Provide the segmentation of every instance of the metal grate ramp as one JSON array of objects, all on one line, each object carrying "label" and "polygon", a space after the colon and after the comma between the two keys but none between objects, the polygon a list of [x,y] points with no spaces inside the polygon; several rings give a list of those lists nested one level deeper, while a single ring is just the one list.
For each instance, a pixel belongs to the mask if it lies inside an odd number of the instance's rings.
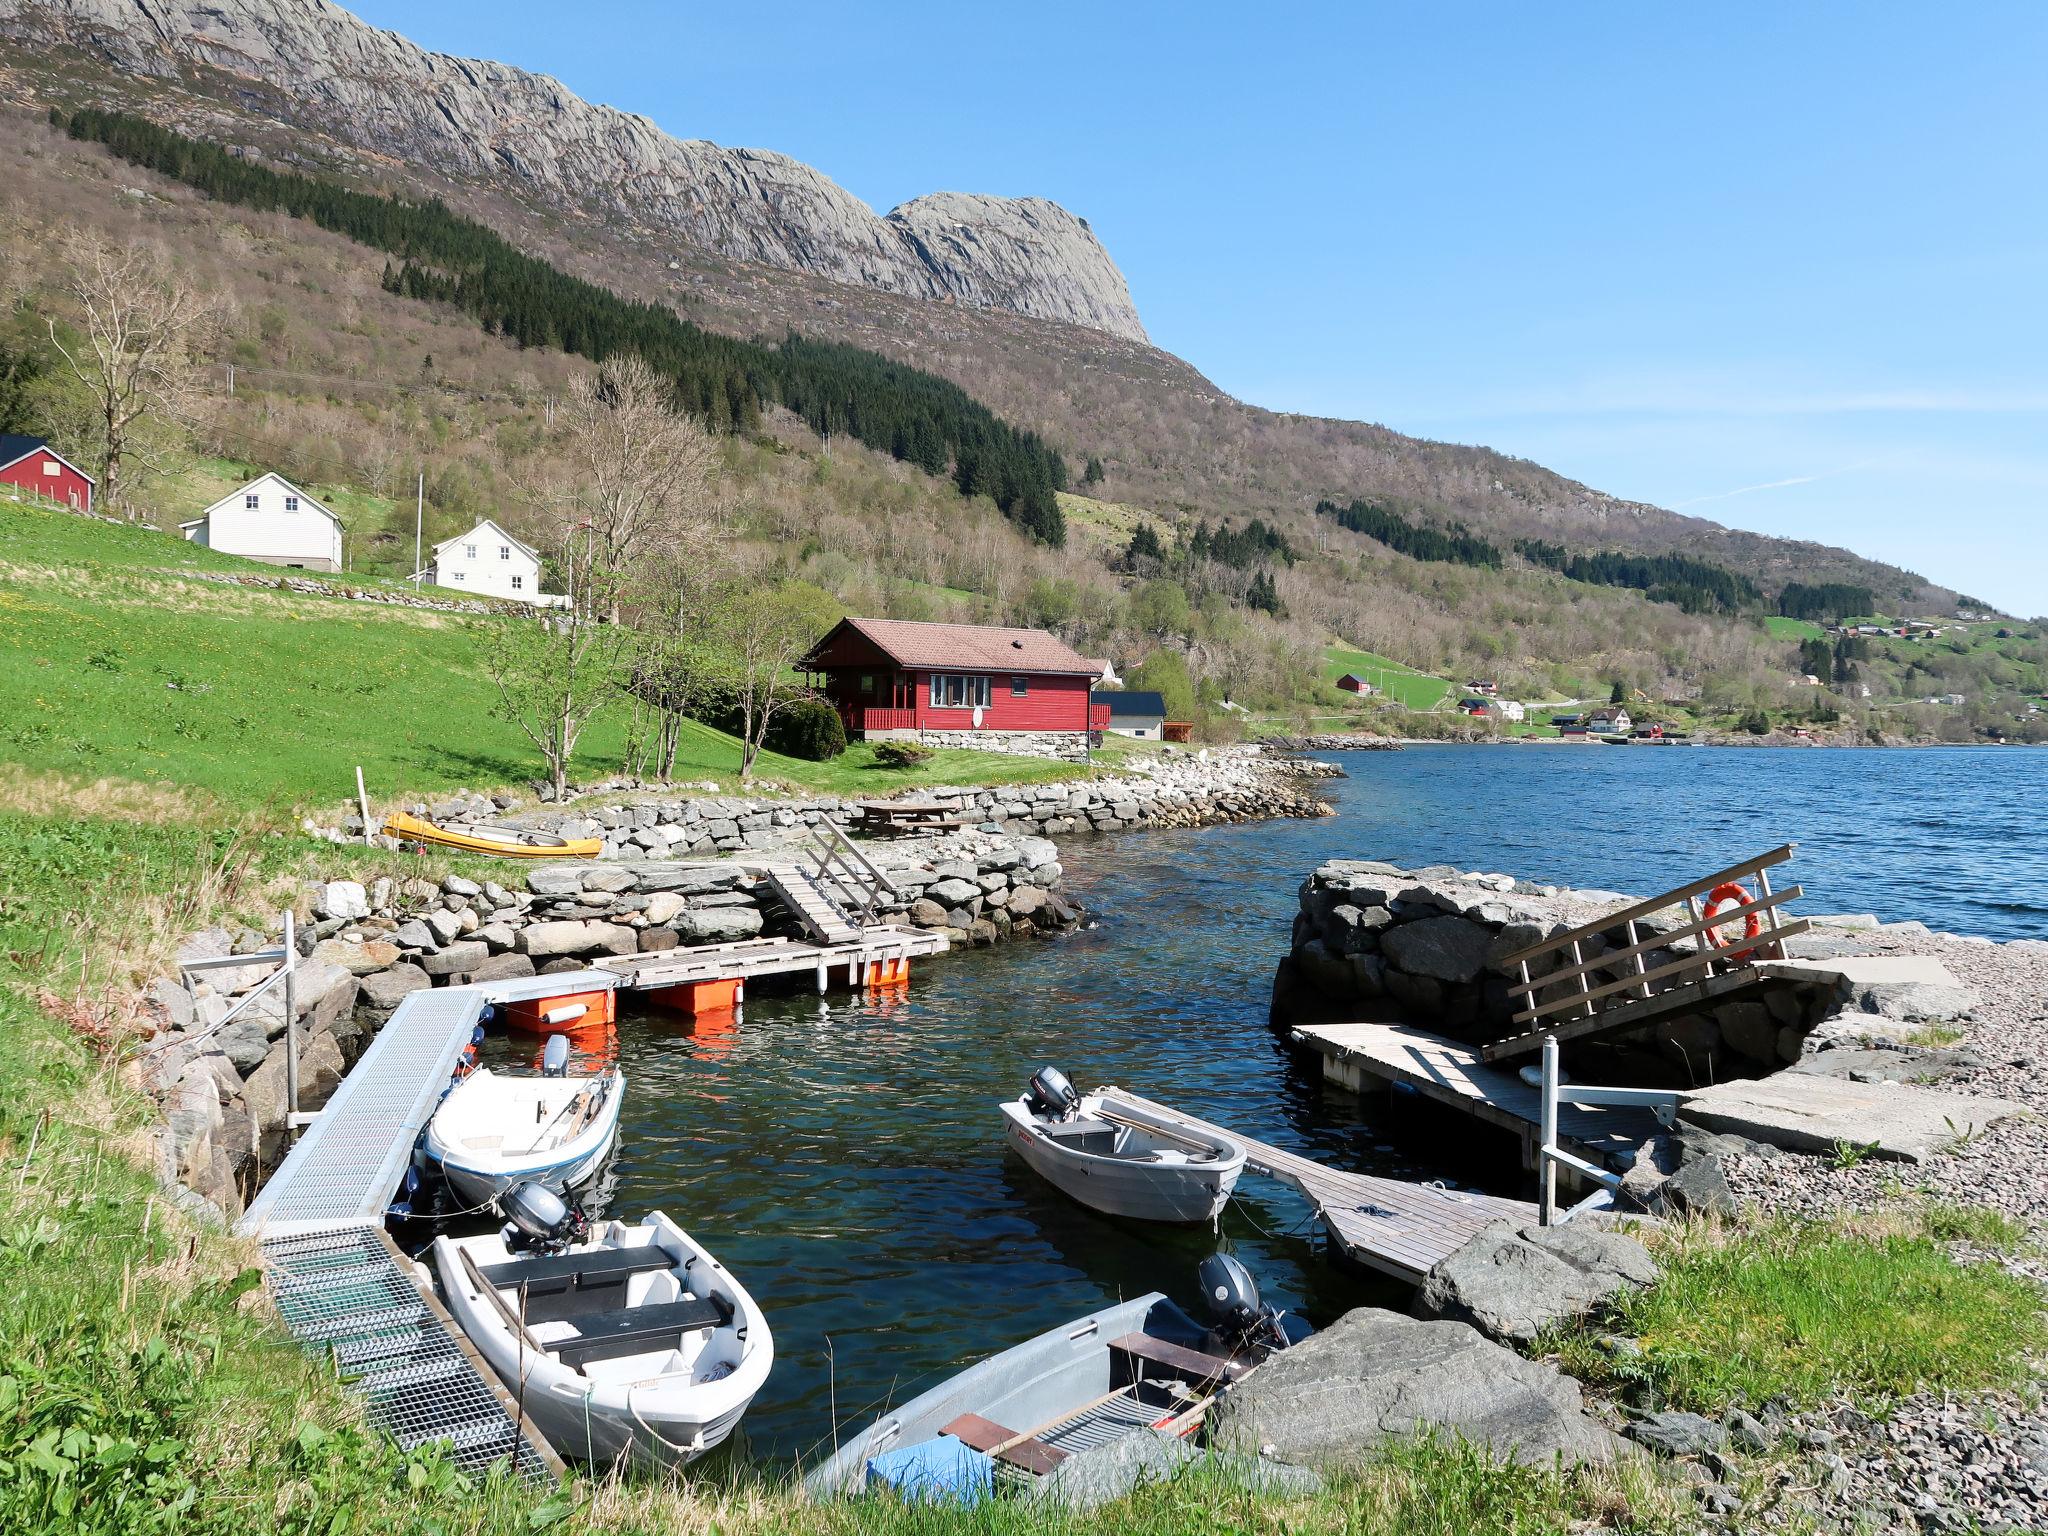
[{"label": "metal grate ramp", "polygon": [[472,1351],[447,1313],[418,1283],[407,1261],[379,1228],[359,1227],[268,1238],[263,1245],[267,1283],[288,1329],[307,1348],[324,1356],[365,1400],[369,1416],[407,1450],[439,1442],[449,1443],[453,1460],[467,1472],[481,1472],[503,1461],[526,1482],[551,1481],[562,1474],[561,1462],[537,1431],[523,1421],[486,1363]]},{"label": "metal grate ramp", "polygon": [[303,1137],[295,1145],[236,1226],[239,1232],[267,1238],[381,1219],[404,1174],[419,1135],[435,1107],[492,994],[480,987],[423,990],[406,996]]}]

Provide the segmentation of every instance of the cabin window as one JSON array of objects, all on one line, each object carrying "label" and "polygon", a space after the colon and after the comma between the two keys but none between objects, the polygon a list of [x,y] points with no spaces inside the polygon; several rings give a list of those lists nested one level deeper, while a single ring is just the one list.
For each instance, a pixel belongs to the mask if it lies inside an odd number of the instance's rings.
[{"label": "cabin window", "polygon": [[875,690],[875,676],[871,674],[861,674],[859,681],[859,690],[864,694],[872,694]]},{"label": "cabin window", "polygon": [[465,580],[465,573],[460,571],[451,572],[453,582],[460,583]]},{"label": "cabin window", "polygon": [[1024,676],[1012,676],[1010,683],[1010,693],[1012,697],[1025,697],[1028,693],[1028,679]]},{"label": "cabin window", "polygon": [[255,510],[259,508],[260,498],[257,493],[246,494],[244,500],[244,507],[248,510]]},{"label": "cabin window", "polygon": [[513,590],[520,590],[523,586],[523,577],[519,574],[513,574],[510,579],[510,585]]},{"label": "cabin window", "polygon": [[288,494],[284,499],[284,509],[288,512],[296,512],[299,508],[299,497]]},{"label": "cabin window", "polygon": [[499,551],[499,556],[502,561],[509,561],[511,554],[511,550],[509,546],[500,546]]},{"label": "cabin window", "polygon": [[61,468],[58,462],[53,460],[46,460],[42,467],[42,473],[47,477],[55,477],[61,475]]},{"label": "cabin window", "polygon": [[986,676],[934,673],[930,681],[930,702],[932,707],[955,708],[988,707],[992,701],[992,680]]},{"label": "cabin window", "polygon": [[465,545],[465,552],[466,558],[475,559],[477,555],[477,546],[473,544]]}]

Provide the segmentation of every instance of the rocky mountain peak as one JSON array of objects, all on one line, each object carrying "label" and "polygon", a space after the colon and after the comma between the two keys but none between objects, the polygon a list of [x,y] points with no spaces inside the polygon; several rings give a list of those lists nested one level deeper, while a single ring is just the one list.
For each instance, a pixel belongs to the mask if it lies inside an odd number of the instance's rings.
[{"label": "rocky mountain peak", "polygon": [[918,298],[940,299],[1082,325],[1139,341],[1146,337],[1123,276],[1085,222],[1050,201],[947,193],[912,199],[884,218],[814,168],[777,153],[672,138],[642,115],[588,103],[553,78],[503,64],[430,52],[395,33],[377,29],[325,0],[0,0],[0,35],[72,47],[132,73],[181,77],[195,66],[263,86],[266,108],[357,147],[462,177],[504,179],[525,195],[660,229],[720,255]]}]

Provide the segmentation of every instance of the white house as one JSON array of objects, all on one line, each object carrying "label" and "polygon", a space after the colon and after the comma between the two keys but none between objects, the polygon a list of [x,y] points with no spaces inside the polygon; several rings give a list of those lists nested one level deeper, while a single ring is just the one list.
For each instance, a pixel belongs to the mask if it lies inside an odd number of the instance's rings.
[{"label": "white house", "polygon": [[567,597],[541,592],[541,558],[537,552],[487,518],[465,533],[434,546],[431,562],[421,576],[428,583],[483,595],[550,606],[566,605]]},{"label": "white house", "polygon": [[179,525],[187,540],[227,553],[270,564],[337,573],[343,569],[343,524],[335,513],[279,475],[266,472],[206,509],[200,516]]},{"label": "white house", "polygon": [[1524,704],[1518,701],[1502,699],[1496,699],[1491,708],[1503,719],[1514,722],[1521,722],[1525,719],[1526,711]]}]

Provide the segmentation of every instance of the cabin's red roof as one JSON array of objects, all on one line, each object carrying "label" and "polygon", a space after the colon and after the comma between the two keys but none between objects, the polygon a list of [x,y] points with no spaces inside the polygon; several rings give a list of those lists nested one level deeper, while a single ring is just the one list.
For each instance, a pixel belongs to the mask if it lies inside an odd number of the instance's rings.
[{"label": "cabin's red roof", "polygon": [[[912,621],[847,618],[842,625],[859,633],[903,668],[931,670],[1100,675],[1100,667],[1084,659],[1056,637],[1043,630]],[[813,650],[822,650],[830,635]]]}]

